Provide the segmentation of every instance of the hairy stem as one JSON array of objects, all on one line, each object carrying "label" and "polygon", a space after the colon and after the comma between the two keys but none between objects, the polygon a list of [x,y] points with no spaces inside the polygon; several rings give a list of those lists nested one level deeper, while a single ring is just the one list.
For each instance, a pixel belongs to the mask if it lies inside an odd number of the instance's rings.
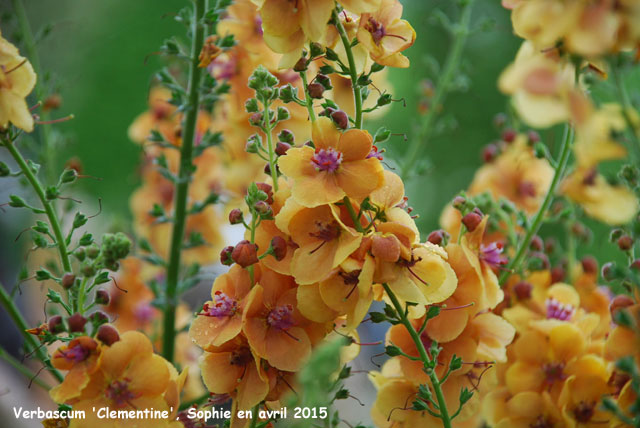
[{"label": "hairy stem", "polygon": [[26,377],[32,382],[46,390],[50,390],[52,387],[42,380],[38,378],[38,374],[34,373],[23,365],[20,361],[17,360],[0,347],[0,359],[3,359],[15,369]]},{"label": "hairy stem", "polygon": [[570,124],[565,125],[564,134],[560,150],[560,157],[551,183],[542,204],[534,217],[531,225],[519,246],[515,255],[507,267],[500,276],[499,280],[500,284],[504,284],[504,282],[513,271],[517,269],[526,254],[532,239],[537,233],[554,198],[557,187],[559,183],[564,176],[570,155],[574,132]]},{"label": "hairy stem", "polygon": [[469,34],[470,21],[472,8],[474,0],[469,0],[463,4],[460,20],[455,29],[455,36],[452,47],[446,59],[444,67],[437,84],[434,95],[430,103],[430,107],[426,115],[421,121],[421,126],[417,136],[413,138],[407,151],[405,157],[401,170],[401,178],[406,179],[420,157],[420,153],[427,144],[434,129],[435,120],[439,112],[439,108],[444,102],[449,91],[454,78],[459,68],[465,44]]},{"label": "hairy stem", "polygon": [[61,373],[52,366],[45,347],[44,347],[30,334],[25,331],[29,328],[26,321],[7,292],[2,284],[0,284],[0,303],[4,307],[16,326],[17,326],[27,345],[27,347],[47,368],[58,381],[62,382],[64,378]]},{"label": "hairy stem", "polygon": [[25,159],[19,151],[12,141],[5,140],[1,142],[7,149],[34,190],[41,202],[47,216],[56,241],[56,246],[58,250],[63,270],[66,274],[72,272],[71,262],[65,240],[58,217],[52,204],[46,197],[45,190],[34,173],[28,165]]},{"label": "hairy stem", "polygon": [[442,390],[440,381],[435,371],[429,367],[431,360],[423,343],[419,335],[405,314],[405,310],[395,295],[387,284],[383,283],[383,287],[386,293],[389,297],[398,315],[400,322],[405,326],[418,350],[420,358],[424,365],[424,369],[430,378],[433,389],[435,393],[438,404],[440,415],[444,428],[451,428],[452,424]]},{"label": "hairy stem", "polygon": [[304,102],[305,102],[309,115],[309,117],[312,123],[315,122],[316,118],[315,113],[313,109],[313,99],[310,97],[308,89],[308,82],[307,78],[306,71],[299,72],[303,82],[305,98]]},{"label": "hairy stem", "polygon": [[358,76],[351,44],[345,29],[341,22],[336,10],[334,8],[333,15],[333,19],[334,21],[342,42],[344,46],[348,62],[351,81],[354,94],[355,115],[354,120],[354,124],[355,128],[362,129],[362,124],[363,108],[362,94],[360,86],[358,83]]},{"label": "hairy stem", "polygon": [[195,134],[200,101],[200,93],[199,88],[202,75],[202,68],[198,67],[199,61],[198,57],[203,45],[205,36],[205,26],[203,20],[205,12],[205,0],[195,0],[195,11],[193,21],[193,35],[188,86],[188,107],[183,126],[183,138],[180,156],[180,164],[176,188],[174,203],[175,210],[169,260],[167,271],[166,298],[164,309],[163,342],[163,355],[169,362],[173,361],[175,342],[175,319],[178,300],[177,293],[181,263],[181,256],[187,217],[187,202],[190,179],[193,167],[192,163]]},{"label": "hairy stem", "polygon": [[267,142],[268,160],[270,171],[273,183],[273,188],[274,192],[278,192],[278,175],[277,171],[276,158],[275,154],[272,134],[273,130],[273,125],[271,122],[271,118],[269,113],[270,103],[266,98],[263,102],[264,107],[263,120],[263,126],[266,137]]}]

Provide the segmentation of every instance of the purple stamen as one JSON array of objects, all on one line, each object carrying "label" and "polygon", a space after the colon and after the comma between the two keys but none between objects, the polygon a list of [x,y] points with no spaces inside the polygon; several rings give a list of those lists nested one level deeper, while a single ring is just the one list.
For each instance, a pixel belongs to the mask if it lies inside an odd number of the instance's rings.
[{"label": "purple stamen", "polygon": [[545,301],[546,311],[546,319],[557,319],[563,321],[567,321],[571,319],[575,312],[575,308],[569,304],[563,304],[557,300],[553,298],[549,298]]},{"label": "purple stamen", "polygon": [[480,248],[480,259],[481,259],[488,264],[493,267],[499,268],[507,263],[508,259],[502,255],[503,247],[501,243],[497,242],[493,242],[487,245],[482,244]]},{"label": "purple stamen", "polygon": [[213,305],[206,304],[203,306],[203,310],[200,315],[219,318],[228,317],[234,315],[238,309],[238,305],[237,301],[231,298],[224,293],[219,290],[215,292],[214,301]]},{"label": "purple stamen", "polygon": [[282,330],[286,330],[293,326],[294,322],[292,317],[293,309],[292,305],[288,304],[282,306],[278,306],[272,310],[269,314],[267,318],[267,323],[271,326],[278,329]]},{"label": "purple stamen", "polygon": [[321,171],[332,172],[336,171],[340,165],[342,161],[342,153],[333,149],[332,147],[327,149],[316,149],[316,154],[312,157],[311,162],[314,167],[317,171]]}]

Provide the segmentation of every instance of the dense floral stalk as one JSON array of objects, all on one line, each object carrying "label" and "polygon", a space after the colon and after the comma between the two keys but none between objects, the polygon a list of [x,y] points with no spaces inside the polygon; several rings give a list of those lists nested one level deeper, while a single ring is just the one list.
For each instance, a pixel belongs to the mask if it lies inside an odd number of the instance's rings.
[{"label": "dense floral stalk", "polygon": [[401,177],[405,179],[414,166],[416,161],[420,158],[420,153],[427,144],[434,129],[434,124],[439,112],[439,106],[444,102],[454,78],[459,68],[465,43],[470,32],[471,11],[474,0],[470,0],[463,3],[463,7],[460,21],[455,28],[455,37],[452,48],[446,60],[445,66],[439,79],[435,93],[431,101],[429,110],[421,122],[421,126],[417,136],[412,140],[411,144],[406,153],[404,162],[401,169]]},{"label": "dense floral stalk", "polygon": [[199,65],[199,60],[198,56],[203,46],[205,35],[205,26],[203,19],[206,8],[205,0],[196,0],[193,24],[192,45],[188,89],[188,107],[184,123],[184,130],[181,148],[180,167],[177,180],[175,198],[175,212],[167,274],[166,297],[164,312],[163,347],[163,355],[169,362],[173,360],[175,341],[175,315],[178,297],[177,293],[181,260],[181,254],[186,224],[188,191],[193,167],[192,160],[197,118],[198,114],[200,97],[200,83],[203,69]]},{"label": "dense floral stalk", "polygon": [[3,285],[0,283],[0,302],[18,328],[29,348],[35,355],[48,369],[58,381],[62,381],[64,378],[60,372],[54,368],[52,366],[48,357],[46,348],[39,344],[35,338],[26,331],[29,327],[27,323],[9,295],[5,290]]},{"label": "dense floral stalk", "polygon": [[542,204],[534,217],[532,222],[509,265],[502,273],[500,277],[500,283],[504,285],[504,282],[515,269],[517,269],[526,254],[532,239],[536,235],[553,200],[559,183],[564,176],[570,155],[574,135],[574,131],[571,125],[567,124],[564,130],[564,134],[560,150],[560,155],[553,178]]}]

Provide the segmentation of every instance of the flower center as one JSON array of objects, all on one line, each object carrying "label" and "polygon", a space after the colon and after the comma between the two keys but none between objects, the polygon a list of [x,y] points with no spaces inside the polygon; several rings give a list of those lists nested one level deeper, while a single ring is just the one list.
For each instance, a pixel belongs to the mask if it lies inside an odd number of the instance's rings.
[{"label": "flower center", "polygon": [[569,304],[563,304],[557,300],[551,297],[545,301],[546,311],[546,319],[557,319],[563,321],[567,321],[571,319],[575,312],[575,308]]},{"label": "flower center", "polygon": [[240,366],[245,366],[250,363],[253,359],[250,349],[245,347],[235,350],[231,353],[230,362],[231,365]]},{"label": "flower center", "polygon": [[220,318],[233,316],[238,310],[238,305],[237,301],[231,298],[224,293],[218,290],[214,294],[214,301],[213,305],[204,304],[202,313],[199,314],[204,316]]},{"label": "flower center", "polygon": [[519,183],[518,188],[517,190],[519,195],[525,197],[535,197],[536,195],[536,189],[535,184],[529,181],[523,181]]},{"label": "flower center", "polygon": [[152,320],[154,316],[154,311],[152,306],[147,302],[141,302],[134,308],[134,315],[137,320],[143,323],[146,323]]},{"label": "flower center", "polygon": [[136,407],[130,402],[139,396],[139,394],[135,394],[129,390],[129,379],[125,379],[121,381],[116,380],[112,382],[107,388],[105,392],[106,398],[110,400],[118,407],[123,407],[128,404],[131,407]]},{"label": "flower center", "polygon": [[555,362],[553,363],[549,363],[543,365],[542,369],[545,374],[545,383],[551,385],[557,381],[563,381],[566,377],[563,371],[564,369],[564,363]]},{"label": "flower center", "polygon": [[271,326],[278,329],[282,330],[286,330],[294,325],[293,317],[292,316],[293,310],[293,306],[289,304],[281,306],[278,306],[272,310],[269,314],[267,318],[267,323]]},{"label": "flower center", "polygon": [[317,171],[333,172],[337,170],[340,165],[342,161],[342,153],[333,149],[332,147],[327,149],[317,149],[314,155],[311,160],[312,164]]},{"label": "flower center", "polygon": [[480,258],[488,264],[493,267],[499,267],[507,263],[507,258],[502,255],[503,249],[503,245],[498,242],[493,242],[488,245],[481,244],[480,253]]},{"label": "flower center", "polygon": [[365,29],[371,33],[373,40],[376,45],[379,45],[382,39],[386,34],[385,28],[384,28],[383,24],[374,19],[375,18],[370,17],[365,25]]},{"label": "flower center", "polygon": [[381,161],[383,160],[382,152],[379,152],[378,148],[374,145],[371,149],[369,153],[366,157],[366,159],[372,158],[376,158]]},{"label": "flower center", "polygon": [[595,412],[594,408],[596,403],[586,403],[582,400],[573,410],[574,418],[580,423],[585,423],[589,422],[592,418]]},{"label": "flower center", "polygon": [[89,357],[90,351],[84,347],[80,344],[76,344],[76,345],[70,348],[65,351],[60,351],[66,360],[72,362],[77,363],[81,362],[85,360]]}]

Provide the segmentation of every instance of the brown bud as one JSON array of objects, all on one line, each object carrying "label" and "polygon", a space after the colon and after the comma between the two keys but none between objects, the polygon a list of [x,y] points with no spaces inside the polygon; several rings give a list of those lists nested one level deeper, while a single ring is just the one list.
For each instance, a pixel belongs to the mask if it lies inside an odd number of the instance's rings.
[{"label": "brown bud", "polygon": [[274,202],[273,197],[273,192],[272,187],[271,185],[266,183],[260,182],[261,183],[256,183],[257,188],[267,194],[267,198],[266,203],[270,205]]},{"label": "brown bud", "polygon": [[325,88],[322,84],[315,82],[308,85],[308,89],[309,95],[311,98],[318,99],[322,99]]},{"label": "brown bud", "polygon": [[640,259],[636,259],[630,264],[629,268],[637,272],[638,271],[640,271]]},{"label": "brown bud", "polygon": [[89,321],[95,325],[100,325],[109,322],[109,318],[104,312],[100,311],[96,311],[89,315]]},{"label": "brown bud", "polygon": [[120,340],[118,332],[114,327],[108,324],[104,324],[99,327],[96,338],[108,346],[110,346],[114,343]]},{"label": "brown bud", "polygon": [[604,279],[608,281],[615,279],[614,270],[615,265],[611,262],[608,262],[603,265],[601,269],[601,274]]},{"label": "brown bud", "polygon": [[544,243],[541,237],[537,235],[534,235],[530,243],[530,246],[531,250],[536,251],[543,251],[544,247]]},{"label": "brown bud", "polygon": [[464,224],[467,229],[467,230],[471,232],[475,230],[477,226],[481,223],[482,219],[482,215],[474,211],[472,211],[464,216],[462,219],[462,223]]},{"label": "brown bud", "polygon": [[301,57],[296,63],[293,68],[293,70],[297,72],[301,72],[307,70],[307,66],[308,66],[307,60],[305,57]]},{"label": "brown bud", "polygon": [[258,262],[257,252],[258,248],[256,244],[253,244],[247,240],[243,240],[237,244],[231,253],[231,257],[233,261],[239,265],[244,268],[252,265]]},{"label": "brown bud", "polygon": [[633,305],[635,303],[633,299],[626,295],[618,295],[611,301],[610,306],[610,312],[612,317],[615,317],[615,313],[620,310]]},{"label": "brown bud", "polygon": [[262,215],[267,215],[272,214],[272,210],[268,203],[264,201],[258,201],[254,204],[254,208],[256,212]]},{"label": "brown bud", "polygon": [[74,274],[70,273],[65,273],[62,278],[61,283],[62,287],[66,289],[67,289],[71,288],[74,284],[76,278]]},{"label": "brown bud", "polygon": [[598,270],[598,263],[596,259],[594,257],[590,256],[586,256],[582,258],[581,263],[584,273],[591,274],[596,274]]},{"label": "brown bud", "polygon": [[110,295],[108,291],[104,289],[99,289],[98,291],[97,289],[95,296],[95,300],[96,304],[103,305],[108,305],[110,301]]},{"label": "brown bud", "polygon": [[440,229],[431,232],[426,240],[436,245],[441,245],[447,236],[448,234],[444,230]]},{"label": "brown bud", "polygon": [[634,242],[632,237],[628,235],[622,235],[618,240],[617,242],[618,246],[622,251],[626,251],[630,250],[633,246]]},{"label": "brown bud", "polygon": [[493,161],[497,156],[499,152],[498,147],[494,144],[488,144],[483,148],[482,153],[482,157],[484,162],[488,163]]},{"label": "brown bud", "polygon": [[521,281],[514,285],[513,291],[518,300],[527,300],[531,298],[532,291],[533,287],[531,283],[525,281]]},{"label": "brown bud", "polygon": [[65,329],[65,325],[64,327],[62,316],[58,315],[57,315],[50,317],[48,324],[48,328],[51,333],[56,334],[63,332]]},{"label": "brown bud", "polygon": [[251,125],[257,126],[261,124],[263,120],[263,115],[264,114],[258,112],[254,113],[250,116],[249,121]]},{"label": "brown bud", "polygon": [[289,143],[282,142],[278,142],[276,145],[275,151],[276,155],[281,156],[285,155],[288,150],[292,147]]},{"label": "brown bud", "polygon": [[241,210],[237,208],[234,209],[229,212],[229,223],[232,225],[239,224],[243,222],[243,214]]},{"label": "brown bud", "polygon": [[273,255],[275,259],[279,261],[283,260],[286,256],[287,252],[287,243],[283,237],[279,236],[274,236],[271,241],[271,247],[273,250]]},{"label": "brown bud", "polygon": [[512,129],[506,129],[502,134],[502,140],[508,143],[512,143],[515,139],[517,135],[516,131]]},{"label": "brown bud", "polygon": [[331,117],[338,127],[342,129],[346,129],[349,125],[349,120],[347,115],[344,111],[340,110],[338,110],[331,113]]},{"label": "brown bud", "polygon": [[453,199],[452,204],[454,208],[459,210],[463,208],[466,203],[466,199],[462,196],[457,196]]},{"label": "brown bud", "polygon": [[263,170],[266,175],[271,175],[271,167],[269,163],[266,163],[264,168]]},{"label": "brown bud", "polygon": [[67,323],[69,327],[69,332],[84,332],[84,328],[86,323],[87,323],[87,319],[80,314],[76,313],[67,318]]},{"label": "brown bud", "polygon": [[540,137],[538,133],[535,131],[532,130],[527,133],[527,135],[529,144],[534,144],[540,141]]},{"label": "brown bud", "polygon": [[223,248],[220,254],[220,260],[221,264],[228,266],[229,266],[233,264],[232,253],[234,249],[234,247],[232,246],[228,246]]},{"label": "brown bud", "polygon": [[52,94],[46,98],[44,102],[42,107],[43,111],[50,111],[56,109],[60,107],[62,103],[62,99],[60,95],[58,94]]},{"label": "brown bud", "polygon": [[552,284],[553,284],[564,281],[566,274],[565,269],[561,266],[556,266],[551,269],[551,278]]}]

